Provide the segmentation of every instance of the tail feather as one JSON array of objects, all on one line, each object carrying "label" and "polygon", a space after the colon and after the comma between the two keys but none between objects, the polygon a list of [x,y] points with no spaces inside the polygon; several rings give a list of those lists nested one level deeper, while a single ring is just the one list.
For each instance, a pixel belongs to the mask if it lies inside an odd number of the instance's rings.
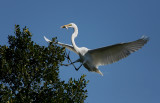
[{"label": "tail feather", "polygon": [[95,72],[103,76],[103,73],[99,70],[97,69]]}]

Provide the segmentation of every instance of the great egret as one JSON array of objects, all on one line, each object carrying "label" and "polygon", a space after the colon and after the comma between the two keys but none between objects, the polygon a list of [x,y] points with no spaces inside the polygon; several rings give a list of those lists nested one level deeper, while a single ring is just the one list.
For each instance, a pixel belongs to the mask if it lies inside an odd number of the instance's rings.
[{"label": "great egret", "polygon": [[[78,33],[78,28],[76,24],[72,23],[60,27],[63,28],[67,28],[65,29],[72,28],[74,29],[74,31],[71,38],[72,45],[65,44],[58,42],[58,44],[74,52],[79,55],[80,58],[78,59],[74,62],[72,63],[81,62],[81,64],[77,70],[83,65],[88,71],[95,72],[101,74],[103,76],[102,72],[98,69],[98,66],[110,64],[120,60],[121,59],[126,57],[132,53],[140,49],[143,45],[147,43],[149,39],[148,37],[143,37],[135,41],[130,42],[126,43],[121,43],[109,46],[104,47],[91,50],[85,47],[81,47],[79,48],[75,43],[74,39],[77,37]],[[51,41],[44,36],[44,38],[47,42],[51,42]]]}]

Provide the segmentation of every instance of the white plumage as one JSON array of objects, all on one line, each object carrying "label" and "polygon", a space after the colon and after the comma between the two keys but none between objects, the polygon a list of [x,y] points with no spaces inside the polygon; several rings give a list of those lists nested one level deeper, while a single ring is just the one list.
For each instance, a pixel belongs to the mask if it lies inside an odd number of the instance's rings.
[{"label": "white plumage", "polygon": [[[121,43],[109,46],[104,47],[91,50],[85,47],[80,47],[82,48],[77,47],[74,40],[77,37],[78,33],[78,28],[75,23],[70,23],[70,24],[62,26],[62,28],[72,28],[74,29],[74,33],[73,33],[71,38],[72,44],[72,45],[62,43],[58,42],[58,44],[74,52],[79,55],[80,58],[74,62],[72,63],[80,62],[82,63],[80,67],[78,69],[83,65],[88,71],[95,72],[101,74],[103,76],[102,72],[98,69],[98,66],[110,64],[120,60],[121,59],[126,57],[132,53],[138,50],[143,47],[143,45],[147,43],[149,39],[148,37],[144,37],[144,35],[142,38],[135,41],[130,42],[126,43]],[[51,42],[51,41],[44,36],[44,38],[47,42]]]}]

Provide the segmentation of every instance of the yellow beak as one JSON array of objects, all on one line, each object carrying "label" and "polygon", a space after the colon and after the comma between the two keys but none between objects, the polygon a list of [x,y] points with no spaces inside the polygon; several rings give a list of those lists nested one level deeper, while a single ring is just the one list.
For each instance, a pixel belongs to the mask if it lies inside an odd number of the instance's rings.
[{"label": "yellow beak", "polygon": [[68,25],[64,25],[62,26],[60,27],[62,28],[68,28]]}]

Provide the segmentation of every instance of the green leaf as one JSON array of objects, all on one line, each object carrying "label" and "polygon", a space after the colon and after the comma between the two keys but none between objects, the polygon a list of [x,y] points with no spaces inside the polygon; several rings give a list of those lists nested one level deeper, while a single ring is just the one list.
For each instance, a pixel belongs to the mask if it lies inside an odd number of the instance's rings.
[{"label": "green leaf", "polygon": [[21,30],[19,25],[15,25],[15,36],[13,35],[8,36],[8,40],[9,46],[4,45],[0,45],[0,96],[1,94],[0,99],[2,103],[10,102],[13,103],[21,103],[28,102],[26,103],[35,102],[53,103],[70,102],[84,102],[87,96],[87,91],[85,88],[88,82],[88,81],[85,80],[85,75],[83,75],[77,80],[71,78],[67,81],[63,81],[60,79],[59,72],[59,67],[61,63],[65,60],[64,55],[65,48],[60,47],[54,42],[58,42],[57,38],[52,38],[52,41],[48,47],[41,46],[32,41],[31,37],[32,37],[31,33],[27,27],[25,27]]}]

